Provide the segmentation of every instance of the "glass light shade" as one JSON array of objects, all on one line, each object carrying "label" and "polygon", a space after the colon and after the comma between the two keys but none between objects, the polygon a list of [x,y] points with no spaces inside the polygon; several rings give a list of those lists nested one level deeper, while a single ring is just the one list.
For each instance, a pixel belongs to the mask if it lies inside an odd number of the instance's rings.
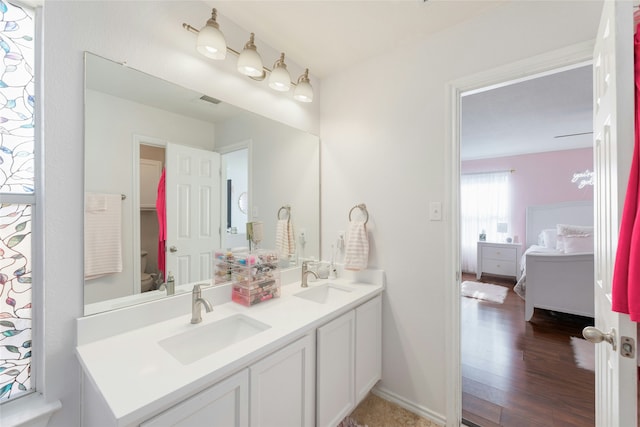
[{"label": "glass light shade", "polygon": [[278,65],[273,69],[269,78],[269,85],[272,89],[283,92],[289,91],[291,84],[291,79],[289,73],[284,65]]},{"label": "glass light shade", "polygon": [[303,81],[298,82],[293,95],[295,99],[301,102],[313,102],[313,90],[311,84],[307,81],[303,80]]},{"label": "glass light shade", "polygon": [[197,40],[197,51],[207,57],[218,60],[225,59],[227,51],[226,41],[221,31],[217,28],[211,25],[207,24],[199,32]]},{"label": "glass light shade", "polygon": [[249,48],[245,47],[239,56],[237,64],[237,68],[239,72],[243,74],[248,76],[255,77],[262,76],[263,72],[263,64],[260,56],[257,52],[255,48]]}]

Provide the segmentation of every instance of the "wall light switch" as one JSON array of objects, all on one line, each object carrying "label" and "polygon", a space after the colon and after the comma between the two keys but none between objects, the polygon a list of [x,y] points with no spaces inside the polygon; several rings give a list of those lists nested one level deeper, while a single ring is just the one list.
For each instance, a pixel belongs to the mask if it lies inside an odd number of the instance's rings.
[{"label": "wall light switch", "polygon": [[429,219],[432,221],[438,221],[442,220],[442,206],[441,202],[432,202],[430,203],[429,212]]}]

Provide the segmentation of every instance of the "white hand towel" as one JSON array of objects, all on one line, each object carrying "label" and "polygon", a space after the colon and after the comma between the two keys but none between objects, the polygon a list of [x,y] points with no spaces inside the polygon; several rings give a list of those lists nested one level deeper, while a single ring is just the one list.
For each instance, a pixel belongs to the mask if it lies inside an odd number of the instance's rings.
[{"label": "white hand towel", "polygon": [[289,219],[280,219],[277,221],[276,236],[276,251],[283,257],[287,257],[295,252],[295,242],[292,223]]},{"label": "white hand towel", "polygon": [[96,193],[86,193],[85,198],[85,211],[90,212],[105,211],[107,208],[107,199],[106,194]]},{"label": "white hand towel", "polygon": [[109,194],[87,193],[85,209],[85,254],[84,259],[85,279],[91,279],[114,273],[122,272],[122,247],[121,243],[122,201],[120,194]]},{"label": "white hand towel", "polygon": [[349,225],[345,250],[345,269],[359,271],[367,268],[369,249],[369,245],[365,222],[363,221],[352,221]]}]

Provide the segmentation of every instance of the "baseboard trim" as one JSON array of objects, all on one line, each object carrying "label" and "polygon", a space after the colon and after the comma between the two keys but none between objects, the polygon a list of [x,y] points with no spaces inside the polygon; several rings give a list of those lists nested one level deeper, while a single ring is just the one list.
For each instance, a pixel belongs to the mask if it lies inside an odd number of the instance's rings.
[{"label": "baseboard trim", "polygon": [[396,404],[407,410],[431,421],[442,425],[446,425],[446,417],[429,409],[408,400],[380,386],[376,386],[371,391],[373,394],[381,398]]}]

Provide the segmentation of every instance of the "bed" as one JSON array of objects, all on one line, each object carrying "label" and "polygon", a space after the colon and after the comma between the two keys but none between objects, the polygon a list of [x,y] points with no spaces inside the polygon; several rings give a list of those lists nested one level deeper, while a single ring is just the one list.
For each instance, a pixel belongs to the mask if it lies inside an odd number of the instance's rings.
[{"label": "bed", "polygon": [[557,224],[570,224],[574,226],[593,227],[593,204],[590,200],[528,207],[526,214],[526,241],[527,249],[523,255],[521,263],[521,277],[514,289],[525,301],[525,320],[530,322],[536,307],[559,312],[591,317],[594,317],[594,269],[593,246],[578,250],[566,248],[569,253],[540,244],[539,237],[543,232],[556,228]]}]

